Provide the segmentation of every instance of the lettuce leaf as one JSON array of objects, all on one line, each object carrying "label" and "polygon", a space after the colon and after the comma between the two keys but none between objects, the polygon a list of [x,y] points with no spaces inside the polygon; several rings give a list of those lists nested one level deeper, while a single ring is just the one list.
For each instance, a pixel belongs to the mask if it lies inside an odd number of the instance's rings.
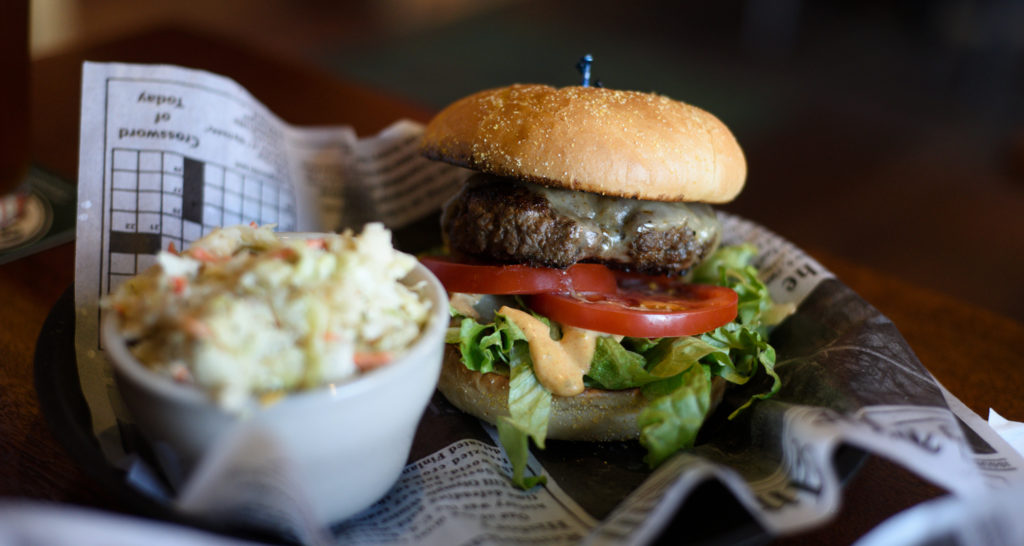
[{"label": "lettuce leaf", "polygon": [[481,324],[472,318],[453,313],[456,318],[461,317],[458,328],[449,328],[446,341],[458,344],[463,362],[469,369],[483,373],[493,372],[506,373],[509,377],[509,416],[500,417],[496,423],[500,442],[505,450],[513,469],[512,482],[525,490],[546,481],[544,476],[524,476],[529,454],[527,441],[531,438],[538,447],[544,448],[551,408],[551,393],[540,384],[533,373],[528,343],[520,328],[500,315],[495,315],[493,323]]},{"label": "lettuce leaf", "polygon": [[640,442],[649,450],[645,461],[654,467],[677,450],[690,449],[708,411],[712,376],[720,376],[733,384],[744,384],[762,368],[774,380],[770,390],[753,396],[728,417],[732,419],[756,400],[771,397],[780,388],[781,382],[774,370],[775,352],[758,329],[733,322],[698,337],[673,338],[658,344],[649,354],[653,374],[667,379],[645,385],[642,392],[651,402],[640,416],[641,433]]},{"label": "lettuce leaf", "polygon": [[[524,476],[529,454],[527,438],[531,438],[540,449],[544,448],[551,409],[552,394],[540,384],[533,373],[528,344],[524,342],[514,343],[511,353],[509,408],[510,415],[499,419],[497,424],[499,437],[513,468],[513,483],[524,490],[547,481],[544,476]],[[508,322],[508,326],[515,328],[514,323]]]},{"label": "lettuce leaf", "polygon": [[[706,260],[694,268],[690,282],[725,286],[732,289],[738,294],[738,306],[737,321],[745,326],[756,327],[773,325],[788,313],[772,312],[775,305],[765,284],[759,279],[757,269],[750,264],[757,254],[757,248],[751,243],[721,247]],[[778,320],[765,321],[768,316]]]},{"label": "lettuce leaf", "polygon": [[721,349],[710,354],[704,360],[709,366],[710,372],[736,384],[744,384],[761,368],[772,380],[772,385],[767,392],[755,394],[742,405],[729,415],[730,420],[752,404],[756,399],[766,399],[777,393],[781,386],[781,379],[774,370],[776,356],[774,348],[767,342],[767,336],[757,329],[749,327],[733,322],[701,336],[704,341]]},{"label": "lettuce leaf", "polygon": [[450,328],[446,334],[446,343],[458,343],[463,363],[470,369],[481,373],[496,372],[506,374],[512,348],[516,341],[525,341],[525,337],[520,330],[500,316],[495,316],[495,323],[482,324],[469,317],[462,316],[460,324],[457,328]]},{"label": "lettuce leaf", "polygon": [[711,375],[707,367],[696,363],[683,372],[658,382],[645,386],[642,393],[651,401],[638,417],[638,423],[641,428],[640,442],[648,450],[644,461],[653,468],[681,449],[691,448],[710,408]]},{"label": "lettuce leaf", "polygon": [[630,388],[646,384],[661,379],[647,371],[647,360],[643,354],[629,350],[610,336],[600,336],[597,341],[590,369],[586,376],[588,386],[609,390],[618,390]]},{"label": "lettuce leaf", "polygon": [[551,408],[552,394],[540,384],[533,372],[528,343],[518,341],[513,348],[510,378],[509,405],[509,421],[532,438],[537,447],[544,448]]},{"label": "lettuce leaf", "polygon": [[651,364],[651,373],[660,378],[668,378],[686,371],[696,362],[708,355],[720,349],[708,343],[699,337],[688,336],[675,338],[665,338],[651,350],[648,357]]},{"label": "lettuce leaf", "polygon": [[523,490],[527,490],[537,485],[546,484],[546,476],[542,475],[536,476],[526,476],[525,471],[528,461],[529,454],[528,441],[528,434],[520,429],[506,417],[501,417],[497,422],[497,427],[499,440],[513,469],[512,484]]}]

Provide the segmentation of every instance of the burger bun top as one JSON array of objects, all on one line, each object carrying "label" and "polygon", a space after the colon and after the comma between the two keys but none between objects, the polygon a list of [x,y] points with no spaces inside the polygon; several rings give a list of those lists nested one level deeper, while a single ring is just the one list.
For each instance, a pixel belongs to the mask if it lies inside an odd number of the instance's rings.
[{"label": "burger bun top", "polygon": [[587,191],[606,195],[660,201],[723,203],[731,201],[742,189],[747,174],[744,154],[729,129],[713,115],[694,106],[651,93],[579,86],[559,88],[532,84],[520,84],[482,91],[461,99],[445,108],[426,126],[421,147],[425,156],[487,173],[534,182],[548,186]]}]

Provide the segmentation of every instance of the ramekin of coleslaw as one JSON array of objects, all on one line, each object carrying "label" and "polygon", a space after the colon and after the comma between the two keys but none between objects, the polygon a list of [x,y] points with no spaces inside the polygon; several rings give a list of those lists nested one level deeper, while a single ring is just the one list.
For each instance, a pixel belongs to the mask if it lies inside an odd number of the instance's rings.
[{"label": "ramekin of coleslaw", "polygon": [[417,424],[437,384],[448,317],[447,296],[435,277],[411,256],[392,249],[390,232],[380,224],[370,223],[358,234],[275,234],[271,227],[237,226],[215,230],[180,253],[172,248],[158,254],[156,265],[121,285],[100,303],[104,313],[102,337],[123,401],[145,436],[162,450],[169,447],[187,471],[240,423],[255,422],[275,436],[291,461],[319,519],[329,523],[353,514],[377,500],[394,483],[406,461]]}]

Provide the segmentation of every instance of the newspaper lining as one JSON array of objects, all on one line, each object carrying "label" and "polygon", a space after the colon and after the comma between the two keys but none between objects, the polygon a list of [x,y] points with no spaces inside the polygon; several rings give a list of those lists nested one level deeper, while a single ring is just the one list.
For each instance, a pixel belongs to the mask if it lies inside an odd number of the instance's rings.
[{"label": "newspaper lining", "polygon": [[[549,473],[549,486],[521,493],[504,480],[504,459],[488,435],[470,430],[479,424],[446,414],[442,399],[431,404],[455,439],[444,446],[418,440],[420,452],[385,499],[346,522],[316,522],[304,506],[285,459],[253,455],[275,453],[274,440],[255,428],[244,428],[202,462],[200,478],[184,476],[180,494],[167,493],[181,512],[233,519],[242,524],[257,519],[302,542],[368,544],[509,542],[617,544],[650,542],[672,520],[680,503],[707,477],[721,481],[767,532],[781,535],[819,524],[836,512],[841,486],[831,456],[842,443],[888,457],[953,492],[954,503],[996,490],[1020,501],[1024,496],[1024,461],[978,418],[932,379],[903,341],[894,326],[796,247],[757,225],[734,216],[722,215],[728,242],[753,241],[762,249],[758,264],[775,299],[800,305],[798,315],[778,329],[779,369],[788,386],[776,399],[757,404],[736,422],[722,425],[723,438],[740,438],[736,452],[720,450],[715,439],[666,463],[639,484],[622,484],[623,498],[604,499],[610,513],[597,512],[570,470],[548,471],[536,457],[531,463],[534,471]],[[431,215],[465,178],[463,170],[423,159],[416,152],[420,125],[402,120],[372,137],[360,138],[348,127],[297,128],[287,125],[234,82],[214,74],[170,66],[85,63],[83,79],[76,270],[76,342],[80,380],[97,437],[112,465],[133,468],[129,476],[153,475],[137,468],[150,463],[123,451],[120,433],[131,420],[120,404],[98,340],[98,299],[126,278],[150,266],[155,252],[173,242],[179,249],[217,226],[251,222],[276,224],[281,231],[334,231],[378,219],[397,231]],[[851,386],[824,400],[811,372],[823,373],[821,363]],[[1020,536],[1020,524],[1011,518],[995,519],[1005,536]],[[230,472],[249,466],[254,483],[230,478]],[[130,481],[129,486],[162,494],[158,486]],[[251,504],[254,488],[264,493],[257,508]],[[750,432],[756,429],[776,432],[762,437]],[[259,441],[266,449],[245,449]],[[867,373],[873,382],[857,383]]]}]

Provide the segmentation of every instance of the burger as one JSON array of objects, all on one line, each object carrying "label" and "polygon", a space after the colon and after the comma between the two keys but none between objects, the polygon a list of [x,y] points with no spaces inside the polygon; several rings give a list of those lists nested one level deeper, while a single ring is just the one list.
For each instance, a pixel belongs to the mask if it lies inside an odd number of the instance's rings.
[{"label": "burger", "polygon": [[523,477],[529,437],[542,449],[546,439],[582,441],[639,440],[648,450],[647,461],[654,466],[678,450],[692,446],[701,425],[720,399],[727,383],[744,383],[760,372],[772,381],[759,398],[778,390],[773,352],[765,337],[773,304],[750,262],[757,250],[749,245],[722,247],[721,225],[711,205],[729,202],[742,190],[747,175],[744,155],[734,136],[720,120],[702,109],[657,94],[583,86],[556,88],[544,85],[521,84],[474,93],[446,107],[425,127],[421,149],[424,156],[474,170],[440,214],[445,254],[420,257],[448,289],[453,317],[439,389],[457,408],[496,425],[520,486],[533,483]]}]

